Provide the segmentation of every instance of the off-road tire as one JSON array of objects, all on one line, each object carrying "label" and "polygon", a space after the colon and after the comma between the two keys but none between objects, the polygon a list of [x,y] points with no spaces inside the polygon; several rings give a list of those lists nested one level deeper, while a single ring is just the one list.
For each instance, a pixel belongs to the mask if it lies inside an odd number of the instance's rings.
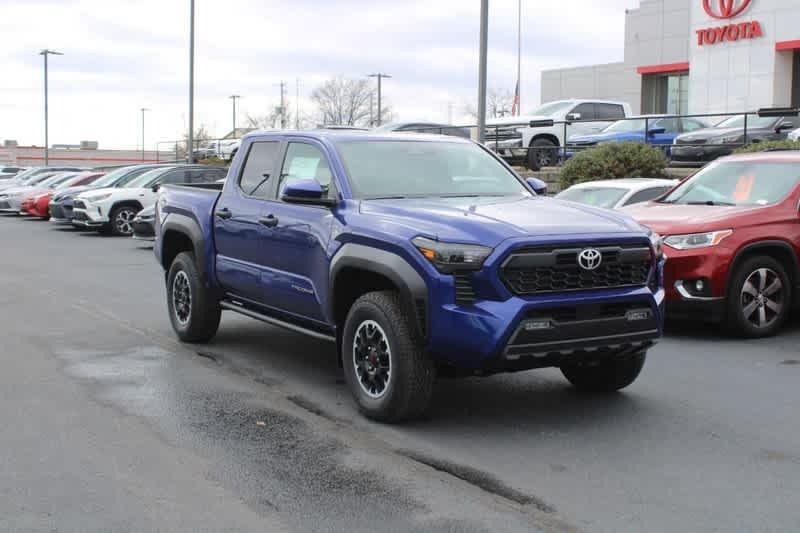
[{"label": "off-road tire", "polygon": [[[205,288],[195,263],[194,253],[182,252],[177,255],[173,261],[166,276],[167,301],[170,320],[175,332],[181,341],[191,343],[205,343],[214,337],[218,329],[221,316],[221,309],[218,303]],[[177,285],[182,285],[184,281],[188,282],[188,288],[190,296],[188,317],[184,320],[179,317],[175,296],[176,286],[176,280],[177,276],[184,276]]]},{"label": "off-road tire", "polygon": [[629,355],[612,357],[595,362],[579,363],[561,366],[561,371],[568,381],[579,390],[594,393],[610,393],[625,388],[634,382],[639,375],[644,365],[646,358],[646,349]]},{"label": "off-road tire", "polygon": [[[792,284],[784,266],[771,256],[755,256],[747,259],[737,266],[730,279],[730,283],[726,301],[726,327],[734,335],[747,338],[756,338],[772,336],[781,328],[791,311],[792,303]],[[744,285],[750,276],[761,269],[765,269],[775,274],[781,283],[780,295],[769,295],[780,299],[782,308],[766,326],[759,327],[744,316],[744,307],[742,303]]]},{"label": "off-road tire", "polygon": [[547,156],[549,160],[549,165],[552,166],[557,163],[558,150],[558,146],[547,139],[542,138],[534,140],[530,143],[526,158],[526,165],[529,170],[536,171],[541,170],[543,156]]},{"label": "off-road tire", "polygon": [[[341,349],[345,379],[361,412],[370,419],[386,422],[397,422],[419,418],[425,414],[430,405],[435,377],[435,365],[424,349],[424,343],[414,327],[408,311],[404,311],[399,295],[392,291],[369,292],[357,299],[350,309],[345,322]],[[354,340],[357,333],[368,321],[377,323],[385,336],[389,348],[390,372],[384,391],[380,397],[372,397],[364,389],[356,371]]]}]

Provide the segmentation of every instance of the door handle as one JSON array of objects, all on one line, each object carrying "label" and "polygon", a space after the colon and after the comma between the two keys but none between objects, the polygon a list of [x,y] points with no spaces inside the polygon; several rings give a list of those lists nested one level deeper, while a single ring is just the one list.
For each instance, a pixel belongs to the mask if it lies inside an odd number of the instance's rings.
[{"label": "door handle", "polygon": [[224,220],[230,219],[232,216],[232,212],[227,208],[223,208],[216,211],[214,212],[215,216]]},{"label": "door handle", "polygon": [[278,224],[278,218],[271,214],[264,217],[259,218],[258,221],[261,225],[272,228],[276,227]]}]

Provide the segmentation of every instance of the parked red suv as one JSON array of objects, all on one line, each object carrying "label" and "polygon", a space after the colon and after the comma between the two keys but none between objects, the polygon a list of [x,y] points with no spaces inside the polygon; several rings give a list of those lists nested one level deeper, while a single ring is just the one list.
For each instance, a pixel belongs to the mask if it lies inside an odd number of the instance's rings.
[{"label": "parked red suv", "polygon": [[662,236],[667,260],[664,276],[667,293],[667,315],[722,321],[733,331],[749,337],[760,337],[774,334],[786,319],[800,287],[800,204],[800,151],[761,153],[726,157],[708,165],[659,200],[627,207],[624,211]]}]

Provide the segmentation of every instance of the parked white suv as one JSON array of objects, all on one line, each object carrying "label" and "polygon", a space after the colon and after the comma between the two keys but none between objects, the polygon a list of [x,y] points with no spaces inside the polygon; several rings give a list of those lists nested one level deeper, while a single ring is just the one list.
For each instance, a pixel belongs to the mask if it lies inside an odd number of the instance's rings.
[{"label": "parked white suv", "polygon": [[155,204],[159,186],[166,184],[210,183],[225,177],[227,173],[227,168],[203,165],[181,165],[151,170],[132,180],[122,187],[97,189],[84,192],[75,197],[72,224],[78,227],[94,228],[104,233],[129,236],[133,234],[133,220],[139,211]]},{"label": "parked white suv", "polygon": [[[571,99],[546,103],[529,115],[493,119],[487,121],[486,138],[485,144],[506,159],[516,162],[524,162],[527,167],[534,170],[557,163],[559,156],[559,148],[565,145],[565,126],[558,122],[571,121],[578,121],[567,126],[566,136],[589,134],[598,132],[613,122],[632,115],[632,110],[628,103],[616,101],[589,99]],[[528,126],[531,121],[550,121],[556,122],[553,126],[535,127]]]},{"label": "parked white suv", "polygon": [[800,129],[795,129],[797,130],[791,131],[788,135],[788,140],[795,141],[800,141]]}]

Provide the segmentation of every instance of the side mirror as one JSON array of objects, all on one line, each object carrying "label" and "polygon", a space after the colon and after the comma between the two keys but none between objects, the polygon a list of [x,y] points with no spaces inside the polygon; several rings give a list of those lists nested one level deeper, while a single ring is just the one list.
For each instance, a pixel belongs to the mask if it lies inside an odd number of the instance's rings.
[{"label": "side mirror", "polygon": [[312,179],[300,179],[289,182],[283,187],[280,197],[282,201],[289,203],[326,206],[335,206],[338,202],[334,199],[326,197],[328,191],[325,191],[320,183]]},{"label": "side mirror", "polygon": [[540,179],[533,177],[531,177],[526,179],[527,184],[531,187],[536,194],[541,196],[546,195],[548,187],[547,183]]},{"label": "side mirror", "polygon": [[782,122],[777,125],[775,131],[778,133],[786,131],[795,129],[794,125],[790,122]]},{"label": "side mirror", "polygon": [[571,112],[573,113],[568,113],[565,117],[567,121],[576,121],[581,120],[581,113],[577,112]]},{"label": "side mirror", "polygon": [[648,135],[653,136],[653,135],[662,134],[666,133],[666,128],[662,127],[655,127],[657,128],[652,128],[648,130]]},{"label": "side mirror", "polygon": [[159,191],[161,187],[161,183],[157,183],[152,186],[151,190],[155,193]]}]

